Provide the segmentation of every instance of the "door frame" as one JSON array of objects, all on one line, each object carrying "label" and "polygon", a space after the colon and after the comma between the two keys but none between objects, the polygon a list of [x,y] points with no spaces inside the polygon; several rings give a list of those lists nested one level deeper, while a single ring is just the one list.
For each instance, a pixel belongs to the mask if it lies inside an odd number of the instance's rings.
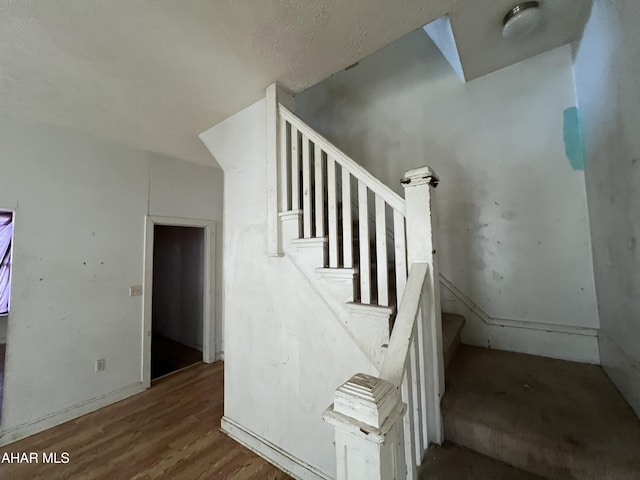
[{"label": "door frame", "polygon": [[143,291],[142,351],[141,372],[141,380],[145,388],[149,388],[151,384],[151,350],[152,316],[153,268],[154,240],[154,227],[157,225],[183,227],[195,227],[204,229],[204,263],[210,267],[204,269],[203,304],[203,361],[210,364],[217,359],[216,342],[216,334],[217,326],[215,281],[216,277],[216,236],[217,225],[215,221],[174,217],[147,215],[145,219],[145,237],[144,260]]}]

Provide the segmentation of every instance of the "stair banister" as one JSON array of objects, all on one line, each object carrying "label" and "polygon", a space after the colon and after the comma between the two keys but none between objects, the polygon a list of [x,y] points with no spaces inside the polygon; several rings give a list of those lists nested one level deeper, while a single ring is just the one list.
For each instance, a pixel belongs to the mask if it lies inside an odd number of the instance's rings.
[{"label": "stair banister", "polygon": [[324,419],[335,427],[336,436],[337,480],[364,478],[372,480],[416,479],[418,466],[429,443],[443,443],[443,434],[440,401],[444,386],[440,306],[435,255],[433,244],[430,187],[437,186],[438,178],[429,167],[408,171],[402,181],[405,190],[407,255],[410,271],[403,293],[387,352],[382,365],[379,377],[357,374],[336,390],[334,403],[325,412]]},{"label": "stair banister", "polygon": [[307,138],[317,145],[322,145],[323,150],[343,167],[349,170],[353,176],[363,181],[369,189],[379,196],[389,205],[395,210],[399,211],[403,216],[405,213],[405,203],[401,196],[396,193],[356,162],[341,151],[326,138],[311,128],[285,106],[285,105],[279,104],[279,115],[287,121]]}]

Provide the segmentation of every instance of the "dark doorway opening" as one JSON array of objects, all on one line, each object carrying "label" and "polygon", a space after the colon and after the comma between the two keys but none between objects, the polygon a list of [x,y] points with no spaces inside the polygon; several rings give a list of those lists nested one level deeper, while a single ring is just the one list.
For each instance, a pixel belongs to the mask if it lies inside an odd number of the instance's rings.
[{"label": "dark doorway opening", "polygon": [[154,379],[202,361],[204,298],[204,228],[160,225],[154,225],[152,308],[151,378]]}]

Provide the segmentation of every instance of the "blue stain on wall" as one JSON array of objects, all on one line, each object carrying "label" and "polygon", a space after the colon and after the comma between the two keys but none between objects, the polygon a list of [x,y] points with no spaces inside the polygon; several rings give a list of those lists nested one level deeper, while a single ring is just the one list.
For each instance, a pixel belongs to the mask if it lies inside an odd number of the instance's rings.
[{"label": "blue stain on wall", "polygon": [[580,120],[577,107],[571,107],[564,110],[564,120],[563,133],[566,155],[569,160],[573,170],[584,170],[585,159],[584,142]]}]

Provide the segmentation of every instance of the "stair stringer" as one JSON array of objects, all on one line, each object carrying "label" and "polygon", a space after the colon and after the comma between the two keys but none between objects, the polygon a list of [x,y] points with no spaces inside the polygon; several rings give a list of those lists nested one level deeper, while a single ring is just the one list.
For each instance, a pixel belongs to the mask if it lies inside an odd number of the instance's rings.
[{"label": "stair stringer", "polygon": [[283,252],[307,279],[314,290],[332,312],[355,343],[379,371],[386,353],[390,336],[389,321],[393,312],[391,308],[372,305],[362,305],[354,302],[358,278],[356,269],[324,269],[326,258],[326,239],[299,239],[301,216],[300,212],[286,212],[280,214]]}]

